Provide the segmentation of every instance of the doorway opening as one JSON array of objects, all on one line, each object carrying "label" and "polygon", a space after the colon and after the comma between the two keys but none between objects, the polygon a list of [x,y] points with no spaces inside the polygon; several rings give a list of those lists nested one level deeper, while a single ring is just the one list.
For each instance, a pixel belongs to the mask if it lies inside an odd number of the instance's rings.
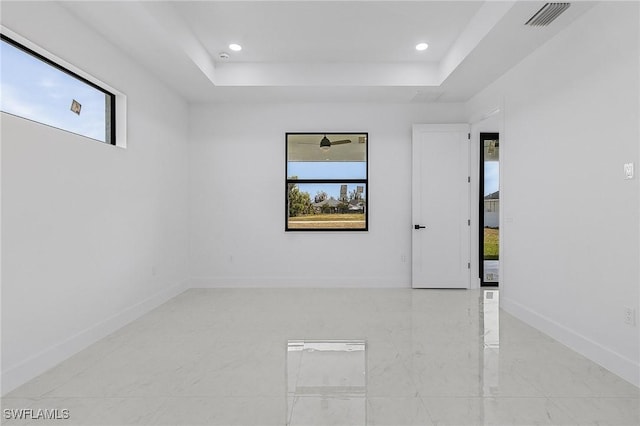
[{"label": "doorway opening", "polygon": [[480,133],[479,195],[480,204],[479,209],[479,275],[481,286],[498,286],[499,280],[500,244],[499,238],[500,196],[499,189],[500,185],[499,178],[499,133]]}]

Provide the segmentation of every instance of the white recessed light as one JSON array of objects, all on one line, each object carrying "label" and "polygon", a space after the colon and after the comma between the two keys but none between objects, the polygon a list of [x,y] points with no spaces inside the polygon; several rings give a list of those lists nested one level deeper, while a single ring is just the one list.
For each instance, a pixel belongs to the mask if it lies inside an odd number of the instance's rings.
[{"label": "white recessed light", "polygon": [[229,45],[229,49],[231,49],[233,51],[238,51],[242,50],[242,46],[238,44],[234,43],[233,43]]},{"label": "white recessed light", "polygon": [[419,51],[423,51],[427,49],[428,48],[428,44],[426,43],[418,43],[415,48]]}]

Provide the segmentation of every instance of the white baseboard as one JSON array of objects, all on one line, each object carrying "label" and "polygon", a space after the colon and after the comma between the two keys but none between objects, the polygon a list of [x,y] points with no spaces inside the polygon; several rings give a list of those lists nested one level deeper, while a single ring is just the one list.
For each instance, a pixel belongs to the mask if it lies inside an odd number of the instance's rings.
[{"label": "white baseboard", "polygon": [[511,299],[501,296],[500,307],[510,314],[537,329],[547,334],[556,340],[617,375],[636,386],[640,388],[640,364],[615,352],[545,316],[538,313]]},{"label": "white baseboard", "polygon": [[404,277],[359,277],[355,278],[321,277],[300,277],[296,278],[288,277],[195,277],[190,280],[189,288],[411,288],[410,278]]},{"label": "white baseboard", "polygon": [[18,364],[11,366],[1,373],[2,392],[3,396],[92,344],[105,337],[181,293],[187,289],[187,282],[183,282],[164,290],[138,303],[127,308],[65,340],[60,343],[50,347]]}]

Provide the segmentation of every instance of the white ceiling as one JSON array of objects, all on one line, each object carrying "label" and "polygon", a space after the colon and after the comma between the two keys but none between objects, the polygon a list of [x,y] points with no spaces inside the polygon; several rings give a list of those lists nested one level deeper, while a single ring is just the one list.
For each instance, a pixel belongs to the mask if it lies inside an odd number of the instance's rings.
[{"label": "white ceiling", "polygon": [[[60,2],[65,8],[104,36],[190,102],[404,102],[465,101],[528,55],[592,6],[592,2],[576,2],[548,27],[528,27],[523,24],[546,2],[534,1],[262,1],[132,1]],[[429,43],[429,49],[420,53],[413,47],[423,41]],[[229,51],[228,43],[241,43],[242,52]],[[229,60],[221,60],[218,54],[223,51],[229,53]]]},{"label": "white ceiling", "polygon": [[[243,62],[300,63],[383,62],[439,62],[483,3],[475,1],[437,2],[216,2],[178,2],[173,6],[210,54],[215,58],[221,50],[232,54],[232,61]],[[246,47],[241,53],[229,52],[228,44],[235,41]],[[431,48],[421,52],[415,50],[415,45],[422,41],[432,42]]]}]

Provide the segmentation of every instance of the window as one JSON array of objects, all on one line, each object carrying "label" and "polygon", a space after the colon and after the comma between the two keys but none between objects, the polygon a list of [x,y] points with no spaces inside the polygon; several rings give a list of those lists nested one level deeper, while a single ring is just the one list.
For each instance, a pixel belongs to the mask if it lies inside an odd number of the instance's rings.
[{"label": "window", "polygon": [[368,231],[368,169],[367,165],[368,133],[286,133],[286,231]]},{"label": "window", "polygon": [[115,95],[94,83],[6,36],[1,34],[0,55],[1,59],[0,82],[0,111],[77,134],[109,144],[116,145],[115,128]]}]

